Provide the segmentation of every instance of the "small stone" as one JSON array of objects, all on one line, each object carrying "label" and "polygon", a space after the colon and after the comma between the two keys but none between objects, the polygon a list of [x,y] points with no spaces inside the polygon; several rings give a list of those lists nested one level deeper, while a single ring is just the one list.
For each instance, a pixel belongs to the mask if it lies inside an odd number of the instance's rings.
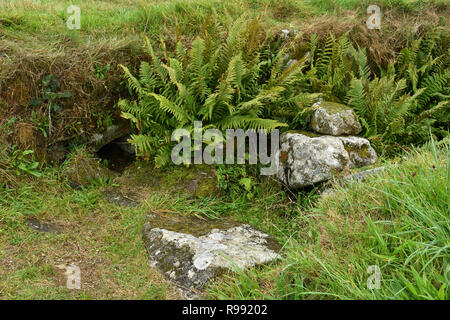
[{"label": "small stone", "polygon": [[311,127],[317,132],[323,134],[327,134],[335,136],[348,135],[356,135],[360,133],[362,129],[355,113],[352,109],[344,105],[332,102],[326,102],[324,101],[314,105],[315,109],[311,117]]},{"label": "small stone", "polygon": [[351,136],[347,137],[338,137],[343,142],[344,146],[348,153],[351,163],[350,167],[362,167],[374,164],[378,158],[375,150],[371,147],[370,142],[366,139],[360,137]]}]

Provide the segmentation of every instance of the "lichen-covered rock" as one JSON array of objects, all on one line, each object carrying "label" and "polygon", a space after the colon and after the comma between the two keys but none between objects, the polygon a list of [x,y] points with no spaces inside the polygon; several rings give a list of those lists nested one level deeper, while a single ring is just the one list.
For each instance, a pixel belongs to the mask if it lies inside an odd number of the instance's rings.
[{"label": "lichen-covered rock", "polygon": [[367,177],[373,176],[375,175],[379,175],[386,171],[386,169],[383,165],[382,167],[378,167],[369,169],[351,174],[344,177],[343,178],[343,182],[346,183],[355,182],[353,181],[361,182],[365,181]]},{"label": "lichen-covered rock", "polygon": [[281,135],[281,145],[279,159],[279,165],[277,173],[278,178],[292,188],[296,189],[314,184],[329,179],[333,171],[342,171],[349,163],[349,157],[341,141],[335,137],[330,136],[326,136],[311,138],[301,134],[293,134],[289,133]]},{"label": "lichen-covered rock", "polygon": [[369,165],[375,163],[377,159],[377,155],[375,151],[371,146],[368,140],[360,137],[351,136],[347,137],[338,137],[343,142],[344,146],[348,153],[351,163],[351,167],[361,167]]},{"label": "lichen-covered rock", "polygon": [[236,266],[242,269],[269,262],[280,257],[278,256],[279,245],[267,235],[246,224],[239,224],[231,219],[209,220],[203,220],[193,217],[159,217],[151,214],[149,221],[144,230],[144,239],[152,265],[157,267],[171,280],[186,289],[201,288],[206,282],[225,270],[232,270]]},{"label": "lichen-covered rock", "polygon": [[317,132],[323,134],[327,134],[335,136],[348,135],[356,135],[360,133],[362,128],[353,110],[350,108],[344,105],[332,102],[318,102],[311,118],[311,127]]},{"label": "lichen-covered rock", "polygon": [[329,179],[333,173],[339,172],[346,168],[359,167],[374,163],[377,159],[376,154],[366,139],[355,137],[337,137],[331,136],[309,137],[305,135],[297,133],[285,133],[280,136],[281,147],[279,153],[277,167],[277,178],[283,182],[291,188],[296,189],[310,186]]}]

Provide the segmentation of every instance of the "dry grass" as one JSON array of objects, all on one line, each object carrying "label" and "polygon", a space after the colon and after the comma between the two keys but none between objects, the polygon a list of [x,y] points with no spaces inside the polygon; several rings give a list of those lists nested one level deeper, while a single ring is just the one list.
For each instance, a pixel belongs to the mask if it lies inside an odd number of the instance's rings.
[{"label": "dry grass", "polygon": [[[91,46],[75,47],[68,45],[57,50],[48,51],[44,49],[36,50],[23,49],[19,44],[0,42],[0,48],[1,56],[10,59],[0,59],[0,104],[6,109],[8,114],[22,120],[22,121],[31,124],[31,114],[33,109],[41,120],[46,116],[45,103],[39,108],[30,108],[30,101],[41,96],[43,76],[51,75],[58,79],[60,83],[59,92],[70,92],[72,96],[67,99],[61,99],[57,102],[63,109],[53,120],[52,135],[44,140],[37,129],[33,140],[26,143],[44,148],[57,140],[86,133],[95,128],[97,119],[107,113],[115,114],[114,106],[120,94],[120,72],[117,67],[118,63],[132,64],[132,60],[139,56],[133,53],[133,45],[125,41],[110,42],[104,41]],[[110,70],[104,74],[104,79],[99,79],[96,74],[96,66],[102,66],[111,65]],[[22,145],[24,141],[13,141]],[[36,128],[36,122],[32,124]]]},{"label": "dry grass", "polygon": [[388,64],[395,61],[398,54],[407,44],[408,42],[418,38],[440,26],[445,28],[449,28],[450,14],[450,9],[447,5],[446,9],[439,7],[432,9],[421,11],[420,14],[407,13],[394,10],[389,10],[383,13],[381,30],[369,30],[366,26],[367,17],[354,10],[341,11],[341,15],[329,14],[325,14],[317,17],[313,17],[306,22],[299,21],[297,28],[301,33],[301,37],[298,38],[299,48],[315,34],[323,41],[332,33],[336,37],[348,33],[353,43],[362,48],[366,48],[369,61],[372,67],[381,66],[385,69]]}]

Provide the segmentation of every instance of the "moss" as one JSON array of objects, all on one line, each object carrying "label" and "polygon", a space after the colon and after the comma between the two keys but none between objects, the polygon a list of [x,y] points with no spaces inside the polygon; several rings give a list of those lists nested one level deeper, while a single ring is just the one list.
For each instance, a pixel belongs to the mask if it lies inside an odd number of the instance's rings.
[{"label": "moss", "polygon": [[356,153],[360,158],[365,159],[369,158],[373,155],[369,152],[369,146],[367,145],[363,145],[362,148],[353,147],[347,144],[344,144],[344,147],[347,152],[351,155]]},{"label": "moss", "polygon": [[204,178],[199,181],[196,192],[195,191],[195,196],[200,197],[206,197],[211,196],[214,192],[216,188],[217,184],[217,179],[215,175],[212,177]]},{"label": "moss", "polygon": [[217,179],[214,166],[200,165],[193,165],[189,167],[183,166],[174,166],[163,169],[155,170],[153,164],[146,162],[139,162],[129,168],[124,172],[123,176],[118,179],[118,182],[129,187],[144,187],[152,191],[159,191],[179,194],[188,196],[205,197],[212,196],[216,189]]},{"label": "moss", "polygon": [[295,134],[295,133],[304,135],[308,137],[313,138],[323,136],[317,133],[303,130],[288,130],[290,131],[286,131],[286,133],[290,133]]},{"label": "moss", "polygon": [[334,102],[325,101],[320,104],[320,107],[326,110],[330,115],[333,114],[344,111],[348,110],[352,110],[352,109],[342,104],[341,104]]}]

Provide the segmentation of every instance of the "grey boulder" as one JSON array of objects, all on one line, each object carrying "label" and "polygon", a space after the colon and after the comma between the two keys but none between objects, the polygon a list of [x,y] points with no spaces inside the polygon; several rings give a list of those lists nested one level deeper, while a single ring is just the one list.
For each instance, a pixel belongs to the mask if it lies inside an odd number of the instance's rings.
[{"label": "grey boulder", "polygon": [[314,105],[315,109],[311,116],[311,125],[314,131],[322,134],[326,134],[335,136],[348,135],[356,135],[360,133],[362,128],[354,111],[350,108],[344,105],[332,102],[323,101]]},{"label": "grey boulder", "polygon": [[345,168],[361,167],[367,165],[375,163],[378,157],[367,139],[356,137],[337,137],[331,136],[309,137],[305,135],[297,133],[285,133],[281,135],[281,146],[277,160],[277,178],[293,189],[303,188],[329,179],[333,174],[341,171]]}]

